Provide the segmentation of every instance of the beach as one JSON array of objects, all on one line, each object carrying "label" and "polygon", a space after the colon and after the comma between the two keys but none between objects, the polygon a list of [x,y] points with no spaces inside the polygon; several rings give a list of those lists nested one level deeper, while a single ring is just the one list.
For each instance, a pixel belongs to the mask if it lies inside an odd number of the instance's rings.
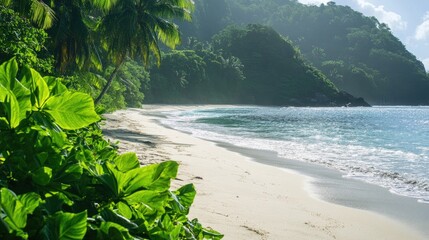
[{"label": "beach", "polygon": [[137,109],[127,109],[104,115],[106,119],[103,131],[108,138],[119,142],[120,152],[135,151],[142,164],[154,163],[166,160],[174,160],[180,163],[179,173],[172,185],[173,190],[187,183],[193,183],[198,191],[190,214],[190,218],[197,218],[204,226],[208,226],[224,234],[224,239],[424,239],[423,235],[409,225],[374,212],[357,209],[326,202],[317,197],[311,177],[302,175],[295,171],[262,164],[249,155],[244,155],[215,143],[197,138],[185,133],[168,128],[159,123],[163,111],[197,108],[209,108],[213,106],[163,106],[152,105]]}]

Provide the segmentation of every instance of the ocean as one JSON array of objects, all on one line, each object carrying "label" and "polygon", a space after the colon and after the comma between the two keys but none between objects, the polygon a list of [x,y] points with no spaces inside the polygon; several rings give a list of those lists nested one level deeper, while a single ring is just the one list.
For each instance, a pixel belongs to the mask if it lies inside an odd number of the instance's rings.
[{"label": "ocean", "polygon": [[318,108],[237,106],[229,107],[168,112],[161,123],[178,130],[188,132],[197,137],[218,142],[223,142],[237,146],[242,147],[273,151],[277,153],[284,161],[295,160],[317,164],[340,171],[344,177],[357,179],[381,186],[396,194],[414,198],[423,203],[429,203],[429,107],[412,107],[400,106],[361,108]]}]

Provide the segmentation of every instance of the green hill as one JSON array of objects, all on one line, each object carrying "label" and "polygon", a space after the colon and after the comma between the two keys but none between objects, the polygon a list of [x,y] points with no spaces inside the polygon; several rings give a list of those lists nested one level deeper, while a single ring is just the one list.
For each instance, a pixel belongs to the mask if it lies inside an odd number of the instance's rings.
[{"label": "green hill", "polygon": [[422,63],[416,59],[392,33],[388,27],[373,17],[366,17],[346,6],[339,6],[332,2],[319,6],[307,6],[291,0],[197,0],[195,17],[192,24],[183,24],[182,28],[185,36],[194,36],[202,40],[208,40],[219,31],[230,24],[243,25],[256,23],[271,26],[282,35],[287,37],[298,47],[305,58],[324,73],[338,88],[357,96],[363,97],[371,103],[376,104],[429,104],[429,79]]},{"label": "green hill", "polygon": [[230,27],[222,31],[213,38],[213,43],[204,48],[198,43],[193,47],[197,50],[185,50],[175,51],[165,54],[163,58],[163,63],[159,69],[151,69],[151,90],[146,94],[148,102],[179,103],[230,103],[270,105],[319,106],[340,106],[349,104],[356,105],[367,105],[362,99],[357,99],[345,93],[341,92],[318,70],[303,60],[298,50],[288,41],[271,28],[260,25],[250,25],[245,28]]}]

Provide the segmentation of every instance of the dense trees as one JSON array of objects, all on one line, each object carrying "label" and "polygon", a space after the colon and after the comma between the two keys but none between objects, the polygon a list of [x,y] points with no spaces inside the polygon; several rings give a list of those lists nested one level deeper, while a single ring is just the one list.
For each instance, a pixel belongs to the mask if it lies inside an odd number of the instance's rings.
[{"label": "dense trees", "polygon": [[[143,97],[139,86],[146,84],[149,73],[132,60],[141,57],[140,65],[149,63],[149,56],[153,55],[159,65],[160,59],[160,41],[173,49],[180,41],[178,26],[171,22],[172,18],[190,20],[193,7],[192,1],[186,0],[162,1],[102,0],[85,1],[81,0],[67,1],[52,1],[45,3],[41,1],[10,1],[2,0],[2,40],[8,41],[1,46],[0,58],[6,60],[15,55],[21,63],[30,64],[39,69],[48,71],[45,67],[49,67],[55,58],[55,74],[62,75],[69,75],[66,82],[69,86],[86,92],[90,94],[109,110],[129,106],[137,106],[141,104]],[[43,49],[47,49],[53,58],[47,54],[46,60],[36,55]],[[35,25],[46,30],[34,28],[25,18],[31,19]],[[128,58],[124,71],[119,69]],[[114,79],[118,79],[113,88],[109,89]],[[107,91],[111,95],[100,101]],[[20,38],[15,41],[10,41],[13,37]],[[16,28],[20,28],[20,32],[15,32]],[[83,77],[87,81],[80,81]],[[15,21],[10,21],[12,16]]]},{"label": "dense trees", "polygon": [[298,50],[287,40],[283,38],[271,28],[260,25],[250,25],[246,28],[230,27],[222,31],[214,37],[212,43],[203,44],[193,39],[189,41],[188,50],[173,51],[163,54],[163,63],[160,68],[151,68],[151,88],[146,92],[147,100],[151,102],[174,103],[230,103],[272,105],[321,106],[330,106],[345,105],[349,103],[356,105],[365,105],[363,101],[340,92],[321,72],[304,61]]},{"label": "dense trees", "polygon": [[3,62],[13,57],[15,57],[20,64],[26,64],[45,72],[51,72],[53,59],[50,55],[44,48],[44,44],[47,39],[47,34],[42,30],[31,26],[28,20],[22,18],[12,10],[4,7],[0,5],[0,62]]},{"label": "dense trees", "polygon": [[244,74],[246,78],[246,83],[241,85],[239,93],[241,102],[249,104],[280,105],[302,105],[306,106],[311,105],[344,105],[351,101],[357,104],[356,100],[352,98],[345,98],[338,90],[331,81],[326,78],[320,71],[304,61],[298,50],[287,40],[282,37],[271,28],[260,25],[249,25],[245,28],[230,27],[220,33],[213,38],[215,48],[221,49],[226,53],[240,58],[244,66]]},{"label": "dense trees", "polygon": [[96,3],[103,1],[109,1],[111,0],[90,1],[80,0],[66,1],[56,0],[47,2],[26,0],[14,1],[1,0],[4,5],[14,10],[22,16],[32,20],[38,26],[46,30],[49,36],[49,41],[47,41],[46,46],[55,57],[55,67],[58,72],[62,74],[71,74],[75,71],[91,65],[91,63],[99,64],[95,56],[96,49],[91,37],[91,26],[95,25],[96,16],[89,13],[95,13],[99,8]]},{"label": "dense trees", "polygon": [[244,83],[243,66],[240,60],[234,56],[224,57],[220,53],[213,50],[210,44],[203,44],[199,42],[191,41],[188,46],[193,50],[177,50],[163,54],[163,61],[160,67],[151,69],[151,75],[150,88],[144,91],[147,97],[147,102],[176,103],[237,103],[239,99],[238,96],[239,89]]},{"label": "dense trees", "polygon": [[[179,43],[178,27],[166,19],[175,16],[189,18],[193,2],[186,0],[135,1],[127,0],[87,0],[53,1],[22,0],[18,1],[0,0],[0,61],[11,58],[0,65],[0,173],[0,210],[1,214],[0,239],[221,239],[222,235],[213,230],[204,228],[195,218],[191,220],[187,216],[196,193],[191,183],[174,191],[170,190],[170,181],[176,177],[179,163],[168,161],[142,167],[135,153],[118,154],[116,145],[104,139],[98,123],[100,119],[90,95],[77,91],[87,91],[94,97],[99,87],[106,83],[106,76],[113,76],[120,81],[115,81],[103,103],[110,108],[130,106],[139,106],[143,98],[140,89],[148,89],[149,74],[142,65],[149,63],[149,55],[154,54],[159,63],[160,53],[158,41],[163,42],[172,47]],[[55,75],[42,77],[32,66]],[[131,59],[137,54],[142,54],[142,61],[138,62]],[[107,32],[104,24],[117,31]],[[113,16],[114,21],[107,21],[111,16],[119,12],[119,16]],[[115,34],[129,34],[119,38]],[[131,14],[135,10],[139,11],[137,15]]]},{"label": "dense trees", "polygon": [[[289,36],[301,49],[304,56],[325,73],[338,87],[358,96],[361,96],[374,103],[385,104],[419,104],[428,103],[428,98],[422,89],[429,90],[429,80],[425,75],[425,70],[421,62],[413,55],[407,51],[402,43],[395,37],[391,33],[386,25],[378,22],[376,18],[368,18],[348,7],[331,4],[319,6],[321,7],[290,4],[286,10],[293,13],[292,17],[286,15],[270,18],[271,24],[279,31]],[[344,63],[341,65],[331,65],[332,61]],[[308,27],[302,29],[303,24]],[[323,55],[316,53],[323,51]]]},{"label": "dense trees", "polygon": [[176,45],[180,43],[180,36],[178,26],[169,20],[175,18],[187,20],[191,20],[191,12],[194,6],[192,0],[162,0],[158,1],[130,0],[122,0],[117,3],[102,19],[100,28],[103,35],[107,36],[104,40],[109,54],[114,63],[115,67],[100,95],[96,99],[96,103],[100,100],[108,89],[118,70],[127,56],[134,58],[140,55],[146,65],[149,63],[149,57],[151,53],[155,56],[158,66],[160,63],[161,55],[159,47],[159,41],[174,49]]},{"label": "dense trees", "polygon": [[[47,28],[45,34],[42,29],[31,28],[40,34],[31,33],[38,50],[33,52],[33,67],[44,70],[35,65],[55,60],[56,74],[76,75],[85,76],[87,81],[79,84],[72,80],[67,83],[71,86],[82,87],[95,98],[100,91],[112,95],[100,101],[101,105],[112,107],[137,106],[142,99],[141,90],[146,94],[147,100],[154,102],[181,98],[181,102],[249,102],[263,94],[278,99],[272,102],[286,102],[294,94],[309,99],[311,94],[304,94],[304,89],[291,93],[295,87],[273,85],[273,79],[282,79],[298,87],[317,86],[304,84],[307,80],[291,80],[286,72],[293,71],[291,62],[282,68],[278,67],[289,57],[284,51],[274,51],[274,46],[281,49],[280,45],[267,45],[258,40],[248,45],[269,50],[255,54],[256,50],[250,47],[245,50],[234,49],[212,42],[213,35],[225,35],[228,31],[219,32],[230,24],[243,25],[258,23],[269,26],[286,38],[301,53],[299,59],[308,67],[312,65],[321,71],[311,70],[315,78],[329,79],[340,89],[378,104],[428,104],[429,80],[422,63],[406,50],[402,43],[392,35],[388,27],[373,17],[369,18],[347,7],[337,5],[333,2],[319,6],[307,6],[294,1],[270,0],[265,1],[247,0],[197,0],[192,23],[185,23],[194,7],[191,0],[157,1],[117,0],[95,0],[51,1],[47,5],[40,1],[14,1],[0,0],[3,5],[15,10],[42,28]],[[261,92],[254,92],[247,96],[242,91],[262,90],[261,86],[288,90],[277,95]],[[180,44],[180,34],[188,42],[172,53],[158,47],[161,42],[173,48]],[[139,75],[134,71],[138,64],[147,66]],[[14,55],[2,50],[0,57],[7,58]],[[120,71],[124,61],[134,66]],[[181,25],[182,32],[171,22],[172,18]],[[260,60],[260,64],[253,65],[249,58],[257,56],[254,61]],[[166,66],[157,67],[162,56]],[[10,29],[2,34],[12,37],[13,33]],[[246,52],[254,52],[255,56],[245,56]],[[23,53],[22,49],[14,53],[20,60],[18,52]],[[14,46],[28,46],[21,43]],[[238,30],[234,34],[244,33]],[[108,88],[113,81],[113,88]],[[31,64],[28,57],[26,63]]]},{"label": "dense trees", "polygon": [[[305,58],[324,73],[338,88],[364,98],[375,104],[429,104],[429,79],[422,63],[416,59],[392,33],[385,23],[380,23],[375,17],[366,17],[346,6],[340,6],[332,2],[318,6],[309,6],[300,4],[296,1],[276,0],[259,1],[255,0],[218,0],[217,5],[222,6],[223,11],[218,11],[207,8],[210,1],[196,1],[195,28],[185,33],[205,39],[210,39],[208,31],[199,29],[199,22],[204,22],[207,28],[213,31],[231,24],[244,25],[257,23],[271,26],[282,35],[287,37],[298,47]],[[208,19],[219,19],[210,26]],[[210,10],[210,17],[202,14]]]}]

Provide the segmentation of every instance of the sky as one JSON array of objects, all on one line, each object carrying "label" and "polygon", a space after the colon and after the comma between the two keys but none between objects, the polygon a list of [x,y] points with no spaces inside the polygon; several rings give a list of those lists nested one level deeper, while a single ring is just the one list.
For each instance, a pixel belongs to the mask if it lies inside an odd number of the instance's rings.
[{"label": "sky", "polygon": [[[379,21],[387,24],[395,36],[401,40],[408,50],[416,56],[425,65],[426,71],[429,71],[429,0],[346,0],[331,0],[338,5],[346,5],[357,11],[361,12],[367,16],[375,16]],[[322,3],[330,2],[330,0],[298,0],[300,3],[318,5]]]}]

